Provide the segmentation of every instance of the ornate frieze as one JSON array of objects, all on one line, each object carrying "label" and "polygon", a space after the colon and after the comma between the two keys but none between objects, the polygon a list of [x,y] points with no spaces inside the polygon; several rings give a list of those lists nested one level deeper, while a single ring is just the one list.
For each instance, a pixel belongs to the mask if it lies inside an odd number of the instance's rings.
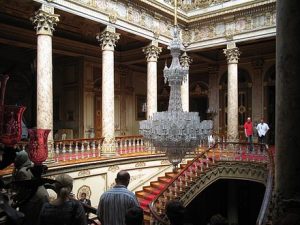
[{"label": "ornate frieze", "polygon": [[116,45],[116,44],[120,37],[120,34],[115,32],[115,28],[110,26],[107,26],[105,30],[101,33],[97,34],[96,38],[100,43],[101,48],[102,46],[102,50],[114,50],[114,48]]},{"label": "ornate frieze", "polygon": [[54,29],[55,31],[54,26],[58,24],[56,23],[59,22],[59,15],[55,14],[54,13],[54,8],[50,6],[44,5],[43,4],[40,10],[36,11],[34,17],[32,17],[30,18],[32,22],[35,26],[34,28],[35,28],[38,35],[42,34],[44,35],[48,35],[52,36]]},{"label": "ornate frieze", "polygon": [[[262,33],[264,29],[276,27],[276,11],[275,4],[272,4],[267,7],[257,8],[248,9],[247,11],[240,11],[232,12],[231,17],[225,16],[227,17],[218,16],[200,21],[189,26],[189,41],[192,43],[205,41],[213,39],[220,38],[232,39],[236,35],[252,32],[258,31]],[[186,33],[185,36],[188,36]]]},{"label": "ornate frieze", "polygon": [[223,49],[223,51],[226,57],[227,57],[227,61],[229,64],[234,63],[238,63],[238,60],[241,53],[237,47],[236,48],[235,43],[231,43],[227,45],[227,49]]},{"label": "ornate frieze", "polygon": [[160,53],[161,53],[162,49],[161,47],[158,47],[158,42],[156,41],[152,41],[149,45],[143,48],[143,52],[145,53],[147,61],[157,61],[158,58]]},{"label": "ornate frieze", "polygon": [[[183,1],[177,1],[178,7],[180,9],[186,12],[189,11],[199,9],[207,8],[213,6],[222,4],[226,2],[228,2],[231,0],[185,0]],[[162,0],[166,3],[170,5],[174,6],[174,0]]]}]

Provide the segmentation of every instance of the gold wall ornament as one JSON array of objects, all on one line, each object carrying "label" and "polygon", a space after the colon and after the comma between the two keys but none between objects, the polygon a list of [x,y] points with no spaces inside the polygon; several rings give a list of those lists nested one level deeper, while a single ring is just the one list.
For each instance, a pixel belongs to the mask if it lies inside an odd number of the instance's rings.
[{"label": "gold wall ornament", "polygon": [[115,24],[117,20],[117,13],[113,11],[113,12],[110,13],[108,17],[109,17],[109,21],[110,23]]},{"label": "gold wall ornament", "polygon": [[114,166],[110,166],[108,169],[108,171],[113,172],[115,172],[119,170],[119,166],[117,165],[112,165]]},{"label": "gold wall ornament", "polygon": [[115,32],[115,28],[110,26],[107,26],[103,32],[97,34],[96,38],[99,42],[101,47],[102,47],[102,50],[114,50],[114,48],[116,45],[116,44],[120,37],[120,34]]},{"label": "gold wall ornament", "polygon": [[152,41],[149,45],[143,48],[143,52],[145,53],[147,61],[157,61],[158,57],[159,59],[159,54],[161,53],[162,49],[161,47],[158,47],[158,42],[156,41]]},{"label": "gold wall ornament", "polygon": [[54,29],[55,31],[54,27],[59,21],[59,15],[53,13],[54,9],[51,10],[52,7],[42,6],[43,7],[34,13],[36,14],[32,17],[30,19],[35,26],[36,31],[37,35],[48,35],[52,36]]}]

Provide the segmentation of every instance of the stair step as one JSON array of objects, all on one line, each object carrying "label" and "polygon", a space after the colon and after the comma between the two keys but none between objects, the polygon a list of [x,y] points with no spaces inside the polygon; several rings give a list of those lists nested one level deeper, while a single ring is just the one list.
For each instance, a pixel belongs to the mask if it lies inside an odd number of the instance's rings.
[{"label": "stair step", "polygon": [[150,200],[151,201],[157,196],[151,193],[141,191],[140,193],[136,193],[136,196],[140,198],[141,199]]},{"label": "stair step", "polygon": [[144,187],[144,189],[143,187],[144,191],[155,195],[158,195],[162,189],[157,188],[153,187]]},{"label": "stair step", "polygon": [[173,178],[179,173],[168,172],[164,174],[166,175],[165,176],[168,178]]},{"label": "stair step", "polygon": [[165,187],[166,183],[164,183],[157,181],[152,181],[151,183],[150,181],[150,186],[154,188],[161,189],[163,189]]},{"label": "stair step", "polygon": [[168,184],[172,179],[173,178],[165,177],[159,177],[158,180],[159,181],[163,183]]}]

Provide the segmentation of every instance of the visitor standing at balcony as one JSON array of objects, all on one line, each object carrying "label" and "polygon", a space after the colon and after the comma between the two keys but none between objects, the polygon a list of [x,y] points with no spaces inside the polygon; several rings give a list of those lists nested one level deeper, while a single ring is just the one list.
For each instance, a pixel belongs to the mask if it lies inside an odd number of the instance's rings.
[{"label": "visitor standing at balcony", "polygon": [[261,119],[261,121],[256,127],[258,133],[259,143],[264,144],[266,144],[265,140],[267,132],[268,132],[269,128],[268,124],[263,121],[265,120]]},{"label": "visitor standing at balcony", "polygon": [[248,141],[250,149],[248,150],[252,151],[253,149],[253,125],[250,117],[248,117],[247,120],[244,125],[245,133],[245,135]]},{"label": "visitor standing at balcony", "polygon": [[123,170],[118,172],[117,176],[115,180],[116,184],[114,187],[102,194],[99,203],[98,208],[97,215],[102,225],[125,225],[125,215],[128,209],[135,206],[139,206],[136,196],[132,192],[127,189],[127,187],[130,181],[130,176],[128,172]]}]

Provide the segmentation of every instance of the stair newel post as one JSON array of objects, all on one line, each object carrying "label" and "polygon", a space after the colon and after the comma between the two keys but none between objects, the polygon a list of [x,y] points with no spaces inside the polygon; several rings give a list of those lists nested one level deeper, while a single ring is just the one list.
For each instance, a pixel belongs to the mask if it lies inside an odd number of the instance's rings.
[{"label": "stair newel post", "polygon": [[195,165],[195,176],[197,179],[198,175],[198,167],[197,163],[199,162],[195,162],[194,167]]},{"label": "stair newel post", "polygon": [[166,203],[168,200],[168,198],[166,190],[163,194],[164,200]]},{"label": "stair newel post", "polygon": [[188,176],[186,170],[184,174],[185,176],[185,187],[188,187],[188,181],[187,183],[188,179]]},{"label": "stair newel post", "polygon": [[176,199],[177,195],[177,182],[175,180],[174,185],[174,190],[173,188],[174,192],[174,196]]},{"label": "stair newel post", "polygon": [[202,158],[200,163],[202,164],[200,164],[201,170],[201,174],[203,171],[203,161]]},{"label": "stair newel post", "polygon": [[193,167],[191,165],[189,169],[190,175],[190,182],[194,181],[193,180]]},{"label": "stair newel post", "polygon": [[183,183],[182,184],[182,179],[183,178],[179,177],[179,191],[182,192],[183,191],[182,187]]}]

